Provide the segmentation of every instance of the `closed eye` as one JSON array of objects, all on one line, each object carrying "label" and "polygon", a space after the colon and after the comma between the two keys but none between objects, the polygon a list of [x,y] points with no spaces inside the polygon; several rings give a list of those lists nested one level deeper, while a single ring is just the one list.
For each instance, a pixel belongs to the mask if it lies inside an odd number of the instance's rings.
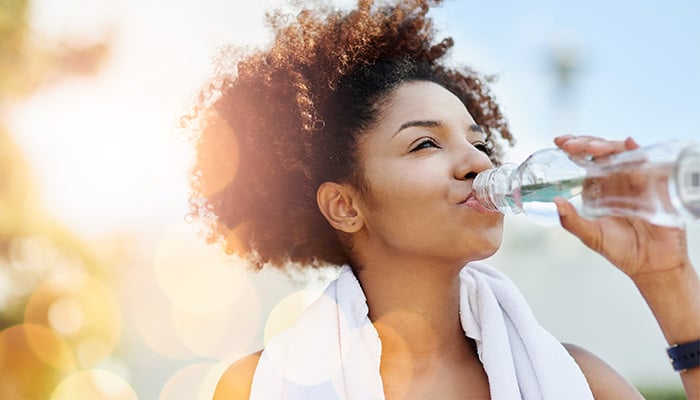
[{"label": "closed eye", "polygon": [[485,143],[481,142],[477,142],[472,144],[476,149],[482,152],[488,156],[492,155],[492,149]]},{"label": "closed eye", "polygon": [[439,146],[433,139],[427,138],[418,143],[417,145],[410,150],[410,152],[415,152],[424,149],[430,148],[432,147],[439,148]]}]

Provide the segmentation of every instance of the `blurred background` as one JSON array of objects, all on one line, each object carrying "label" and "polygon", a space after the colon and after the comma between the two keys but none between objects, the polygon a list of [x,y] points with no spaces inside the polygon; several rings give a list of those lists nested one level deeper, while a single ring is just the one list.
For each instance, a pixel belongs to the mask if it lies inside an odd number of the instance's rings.
[{"label": "blurred background", "polygon": [[[196,227],[185,222],[191,147],[178,125],[196,92],[214,70],[212,59],[223,44],[260,45],[268,39],[263,12],[279,1],[169,0],[0,0],[0,399],[210,399],[219,376],[232,361],[263,346],[265,338],[288,324],[334,275],[332,270],[299,277],[271,271],[253,274],[198,238]],[[590,134],[621,139],[631,135],[644,145],[671,138],[699,140],[700,130],[700,3],[693,0],[564,2],[549,0],[485,2],[449,1],[433,12],[437,28],[457,41],[452,60],[500,77],[493,87],[519,141],[506,157],[518,163],[535,149],[550,146],[553,137],[561,133]],[[666,361],[664,340],[639,294],[627,279],[560,229],[539,227],[520,217],[509,217],[503,249],[489,261],[516,280],[542,324],[559,339],[586,347],[610,363],[650,398],[682,398],[680,381]],[[700,267],[700,222],[689,226],[691,258]]]}]

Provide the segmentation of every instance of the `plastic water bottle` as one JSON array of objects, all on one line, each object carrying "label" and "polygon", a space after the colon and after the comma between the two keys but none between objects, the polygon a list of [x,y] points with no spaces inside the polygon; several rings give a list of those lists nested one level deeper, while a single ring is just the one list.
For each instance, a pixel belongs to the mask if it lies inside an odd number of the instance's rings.
[{"label": "plastic water bottle", "polygon": [[700,218],[700,145],[690,142],[668,141],[609,156],[592,159],[576,158],[557,148],[541,150],[531,155],[521,165],[507,164],[479,173],[473,183],[476,198],[486,207],[507,214],[524,213],[539,225],[554,226],[559,224],[559,217],[553,199],[558,196],[568,199],[584,217],[625,216],[640,217],[658,225],[678,227]]}]

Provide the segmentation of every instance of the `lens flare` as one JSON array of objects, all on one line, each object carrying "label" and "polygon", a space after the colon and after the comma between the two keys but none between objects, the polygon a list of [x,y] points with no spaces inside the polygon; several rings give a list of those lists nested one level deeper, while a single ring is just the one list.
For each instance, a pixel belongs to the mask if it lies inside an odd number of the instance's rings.
[{"label": "lens flare", "polygon": [[[337,328],[347,326],[347,320],[341,313],[338,319],[326,320],[311,319],[304,322],[306,326],[313,324],[311,331],[315,333],[311,336],[306,331],[300,332],[293,329],[281,332],[266,343],[266,353],[269,357],[272,365],[284,374],[285,378],[293,382],[303,385],[316,385],[326,381],[333,381],[340,369],[341,360],[340,354],[337,350]],[[312,304],[321,315],[334,315],[338,306],[330,297],[323,295]],[[286,298],[291,299],[284,303],[298,305],[299,301],[294,297],[299,296],[304,300],[304,294],[298,295],[292,294]],[[313,362],[310,362],[305,352],[310,348],[315,349]]]},{"label": "lens flare", "polygon": [[11,327],[0,332],[0,399],[39,398],[48,398],[55,386],[66,376],[76,370],[76,362],[72,352],[68,345],[58,334],[45,326],[30,324],[24,324]]},{"label": "lens flare", "polygon": [[180,338],[177,334],[172,317],[172,304],[163,296],[159,295],[157,286],[152,292],[140,292],[138,299],[132,299],[133,303],[130,308],[131,319],[140,337],[149,348],[165,357],[175,360],[184,360],[192,358],[195,355],[185,346]]},{"label": "lens flare", "polygon": [[25,322],[44,326],[52,329],[66,341],[74,353],[78,355],[77,361],[84,368],[89,368],[108,357],[115,349],[121,336],[122,320],[121,309],[115,294],[103,283],[94,278],[87,277],[76,281],[54,280],[45,283],[36,290],[28,302],[25,312]]},{"label": "lens flare", "polygon": [[188,348],[199,355],[215,359],[219,359],[246,351],[255,339],[261,323],[261,303],[258,293],[254,287],[243,273],[239,273],[237,278],[238,283],[231,293],[232,299],[230,306],[221,310],[210,312],[194,312],[190,310],[177,307],[173,308],[173,320],[179,336]]},{"label": "lens flare", "polygon": [[226,249],[229,253],[236,254],[246,254],[250,250],[250,246],[246,243],[244,238],[248,237],[248,234],[251,228],[252,223],[249,221],[244,221],[236,226],[235,228],[228,232],[225,239]]},{"label": "lens flare", "polygon": [[60,383],[51,396],[49,400],[137,400],[136,394],[129,384],[121,377],[112,372],[104,370],[88,370],[81,371],[69,376]]},{"label": "lens flare", "polygon": [[[234,178],[238,170],[239,162],[239,148],[238,141],[225,120],[212,115],[208,120],[208,123],[202,131],[202,138],[199,142],[197,165],[198,171],[203,178],[200,183],[204,196],[208,197],[224,189]],[[205,139],[210,136],[215,136],[216,140]]]},{"label": "lens flare", "polygon": [[139,267],[129,269],[123,279],[121,298],[128,317],[127,321],[137,334],[140,339],[152,350],[159,354],[172,360],[185,360],[191,358],[195,355],[185,347],[175,331],[172,319],[172,304],[162,291],[156,279],[153,269]]},{"label": "lens flare", "polygon": [[319,298],[322,292],[305,289],[291,293],[278,302],[269,315],[264,330],[264,341],[266,345],[271,338],[294,323],[305,308]]},{"label": "lens flare", "polygon": [[191,226],[182,223],[175,225],[165,233],[157,246],[154,259],[155,275],[159,285],[167,297],[178,307],[197,312],[210,312],[223,309],[229,306],[233,301],[229,293],[235,292],[237,281],[234,268],[226,264],[217,246],[207,246],[202,239],[196,236]]},{"label": "lens flare", "polygon": [[215,389],[215,383],[213,386],[210,378],[212,370],[216,368],[215,364],[205,362],[201,362],[186,366],[178,371],[170,377],[161,390],[159,400],[178,400],[182,399],[201,400],[212,400]]},{"label": "lens flare", "polygon": [[[154,263],[156,281],[169,302],[168,313],[159,316],[162,323],[167,319],[177,332],[178,338],[188,349],[198,355],[217,359],[246,350],[255,338],[260,326],[261,316],[261,300],[243,265],[238,265],[232,260],[224,256],[218,247],[205,245],[202,239],[196,236],[191,226],[184,224],[176,224],[167,231],[157,246]],[[165,305],[161,303],[161,308],[166,309]]]},{"label": "lens flare", "polygon": [[55,301],[48,309],[48,320],[50,328],[63,335],[71,335],[77,333],[81,328],[85,322],[83,312],[80,304],[72,298],[63,298]]}]

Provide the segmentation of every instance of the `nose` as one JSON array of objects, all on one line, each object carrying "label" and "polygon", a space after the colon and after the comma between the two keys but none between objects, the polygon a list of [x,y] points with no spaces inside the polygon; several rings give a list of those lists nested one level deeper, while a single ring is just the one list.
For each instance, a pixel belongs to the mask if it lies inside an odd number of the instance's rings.
[{"label": "nose", "polygon": [[493,165],[487,154],[473,146],[472,144],[467,142],[466,144],[460,153],[455,168],[455,178],[461,180],[467,180],[475,178],[478,173],[493,167]]}]

